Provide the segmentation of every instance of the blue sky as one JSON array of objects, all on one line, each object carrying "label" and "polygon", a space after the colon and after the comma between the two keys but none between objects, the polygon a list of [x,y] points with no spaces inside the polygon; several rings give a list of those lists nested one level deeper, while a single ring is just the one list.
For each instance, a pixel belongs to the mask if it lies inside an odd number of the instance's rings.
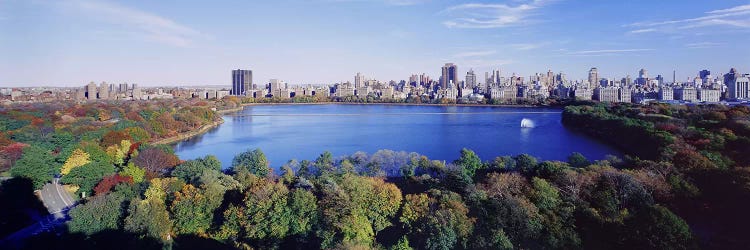
[{"label": "blue sky", "polygon": [[524,76],[546,71],[563,72],[573,79],[583,79],[590,67],[598,67],[602,77],[635,76],[640,68],[647,68],[652,75],[662,74],[671,80],[672,70],[677,70],[679,80],[695,76],[700,69],[708,68],[716,75],[736,66],[741,72],[750,72],[750,1],[728,0],[630,0],[624,1],[534,0],[478,1],[417,0],[196,1],[192,0],[132,1],[85,0],[0,0],[0,86],[79,86],[91,81],[117,83],[125,82],[152,85],[230,84],[230,69],[253,69],[255,83],[263,83],[274,77],[293,83],[327,83],[352,80],[356,71],[380,80],[401,80],[414,73],[426,73],[437,79],[441,65],[447,62],[457,63],[462,74],[472,68],[483,78],[484,72],[499,67],[505,76],[514,73]]}]

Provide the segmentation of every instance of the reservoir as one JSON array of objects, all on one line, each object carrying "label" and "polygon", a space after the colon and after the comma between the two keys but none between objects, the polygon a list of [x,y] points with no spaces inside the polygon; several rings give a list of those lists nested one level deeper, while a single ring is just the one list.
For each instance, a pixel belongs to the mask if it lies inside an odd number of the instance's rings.
[{"label": "reservoir", "polygon": [[462,148],[472,149],[485,161],[504,155],[530,154],[541,160],[564,160],[573,152],[579,152],[591,160],[604,159],[606,155],[621,155],[614,148],[563,126],[561,122],[562,108],[516,107],[428,106],[404,105],[311,104],[307,105],[259,105],[247,106],[242,111],[224,114],[224,123],[206,133],[175,144],[175,152],[183,160],[198,158],[210,154],[218,157],[224,168],[230,167],[233,156],[249,149],[259,148],[267,155],[272,167],[276,169],[291,159],[304,160],[313,160],[324,151],[329,151],[336,157],[353,154],[358,151],[372,154],[381,149],[399,151],[416,152],[432,159],[451,161],[457,159]]}]

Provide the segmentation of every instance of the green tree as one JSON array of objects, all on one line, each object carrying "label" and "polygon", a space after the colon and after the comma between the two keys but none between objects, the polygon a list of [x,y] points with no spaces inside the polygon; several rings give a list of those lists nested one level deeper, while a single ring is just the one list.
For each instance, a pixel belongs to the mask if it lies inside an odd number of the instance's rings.
[{"label": "green tree", "polygon": [[145,175],[145,170],[141,168],[136,166],[132,163],[128,163],[120,172],[119,174],[122,176],[129,176],[132,178],[134,183],[140,183],[144,181]]},{"label": "green tree", "polygon": [[92,162],[82,166],[72,169],[69,174],[63,176],[60,180],[62,183],[75,185],[79,187],[77,193],[84,193],[89,196],[91,195],[94,187],[100,182],[103,177],[111,175],[115,173],[114,166],[108,163],[96,162]]},{"label": "green tree", "polygon": [[468,238],[472,233],[474,225],[474,218],[469,217],[468,212],[468,208],[463,202],[460,196],[453,192],[433,189],[428,192],[429,199],[427,204],[418,201],[422,199],[412,199],[421,196],[412,196],[407,198],[408,203],[419,202],[415,204],[404,205],[405,212],[407,206],[412,207],[408,209],[417,213],[402,214],[401,221],[405,221],[410,225],[410,238],[416,240],[418,248],[431,249],[446,249],[464,248],[468,247]]},{"label": "green tree", "polygon": [[660,205],[654,205],[635,214],[631,219],[626,222],[627,226],[626,245],[635,249],[693,249],[697,248],[696,244],[689,227],[687,223],[668,209]]},{"label": "green tree", "polygon": [[172,229],[172,222],[170,219],[165,200],[166,196],[166,188],[174,181],[167,179],[162,179],[156,178],[151,180],[150,185],[145,194],[145,199],[134,199],[131,203],[128,211],[129,215],[125,218],[124,229],[127,231],[155,239],[159,239],[166,242],[170,242]]},{"label": "green tree", "polygon": [[41,189],[44,184],[51,181],[53,179],[53,175],[55,171],[55,159],[52,157],[50,152],[37,146],[31,145],[23,149],[23,153],[20,159],[16,161],[15,165],[11,169],[11,175],[14,177],[26,178],[31,180],[35,189]]},{"label": "green tree", "polygon": [[124,218],[125,206],[128,201],[126,196],[118,192],[114,192],[109,194],[94,196],[85,203],[72,208],[69,212],[71,219],[67,224],[68,228],[71,233],[83,233],[89,235],[95,234],[107,230],[119,230],[121,227],[120,221]]},{"label": "green tree", "polygon": [[322,176],[323,175],[331,174],[335,172],[334,160],[332,154],[328,151],[324,151],[326,152],[321,153],[314,163],[314,166],[319,169],[319,170]]},{"label": "green tree", "polygon": [[221,165],[217,158],[213,155],[209,155],[201,159],[201,158],[193,160],[188,160],[177,166],[175,168],[171,173],[173,177],[177,177],[182,179],[188,183],[195,184],[202,175],[204,171],[221,171]]},{"label": "green tree", "polygon": [[465,175],[473,178],[477,171],[483,167],[481,160],[478,155],[476,155],[474,151],[464,148],[460,152],[460,158],[454,161],[454,164],[461,167],[462,171]]},{"label": "green tree", "polygon": [[542,241],[548,248],[557,249],[563,248],[568,249],[580,247],[580,240],[574,227],[573,213],[574,209],[573,205],[563,201],[557,188],[556,188],[543,179],[534,177],[531,181],[532,187],[529,198],[539,210],[539,212],[542,216]]},{"label": "green tree", "polygon": [[213,219],[213,210],[202,190],[196,188],[189,184],[186,184],[181,191],[177,192],[171,206],[172,217],[174,222],[174,231],[178,234],[196,234],[200,235],[205,233],[209,228]]},{"label": "green tree", "polygon": [[591,162],[584,156],[581,153],[575,152],[569,156],[567,160],[571,167],[578,168],[582,168],[587,166],[591,164]]},{"label": "green tree", "polygon": [[238,155],[234,157],[232,164],[232,171],[236,173],[250,173],[256,175],[260,177],[264,177],[268,175],[270,171],[270,165],[264,153],[259,149],[255,149],[253,150],[249,150]]},{"label": "green tree", "polygon": [[263,180],[260,184],[250,187],[246,194],[244,202],[244,213],[247,217],[243,218],[245,237],[250,240],[259,241],[262,246],[273,246],[288,235],[290,228],[290,208],[288,205],[288,189],[281,183]]},{"label": "green tree", "polygon": [[317,203],[317,199],[314,194],[309,191],[302,189],[296,189],[290,193],[288,206],[290,211],[290,235],[305,235],[309,233],[315,224],[318,218]]}]

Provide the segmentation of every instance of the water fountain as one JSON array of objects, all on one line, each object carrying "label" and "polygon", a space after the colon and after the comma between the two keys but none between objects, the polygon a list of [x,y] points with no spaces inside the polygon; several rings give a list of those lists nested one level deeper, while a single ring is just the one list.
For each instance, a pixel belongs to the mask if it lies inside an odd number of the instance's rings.
[{"label": "water fountain", "polygon": [[521,122],[521,128],[533,128],[534,126],[534,122],[532,120],[525,118],[523,118]]}]

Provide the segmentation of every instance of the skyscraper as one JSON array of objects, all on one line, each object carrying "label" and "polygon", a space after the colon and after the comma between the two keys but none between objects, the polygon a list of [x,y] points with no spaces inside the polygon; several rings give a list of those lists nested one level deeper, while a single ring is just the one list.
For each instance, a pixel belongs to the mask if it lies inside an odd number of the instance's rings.
[{"label": "skyscraper", "polygon": [[90,82],[86,87],[87,97],[88,100],[93,100],[97,99],[97,87],[95,83],[94,82]]},{"label": "skyscraper", "polygon": [[454,84],[458,83],[458,70],[457,65],[456,65],[452,63],[447,63],[442,67],[441,88],[446,89],[451,82]]},{"label": "skyscraper", "polygon": [[704,70],[706,69],[699,71],[700,78],[705,81],[707,80],[707,79],[711,74],[712,73],[708,70]]},{"label": "skyscraper", "polygon": [[472,68],[471,70],[467,72],[465,84],[467,85],[466,87],[473,89],[477,86],[476,80],[476,76]]},{"label": "skyscraper", "polygon": [[361,87],[365,81],[365,77],[360,73],[358,72],[355,76],[354,87],[357,88]]},{"label": "skyscraper", "polygon": [[236,70],[232,70],[232,89],[229,95],[245,95],[247,91],[251,89],[252,83],[252,70],[244,70],[238,69]]},{"label": "skyscraper", "polygon": [[589,72],[588,79],[589,86],[590,88],[594,88],[598,85],[599,81],[598,69],[596,67],[592,67]]},{"label": "skyscraper", "polygon": [[109,95],[110,85],[105,82],[103,82],[100,84],[99,91],[99,99],[101,99],[105,100],[109,99]]}]

